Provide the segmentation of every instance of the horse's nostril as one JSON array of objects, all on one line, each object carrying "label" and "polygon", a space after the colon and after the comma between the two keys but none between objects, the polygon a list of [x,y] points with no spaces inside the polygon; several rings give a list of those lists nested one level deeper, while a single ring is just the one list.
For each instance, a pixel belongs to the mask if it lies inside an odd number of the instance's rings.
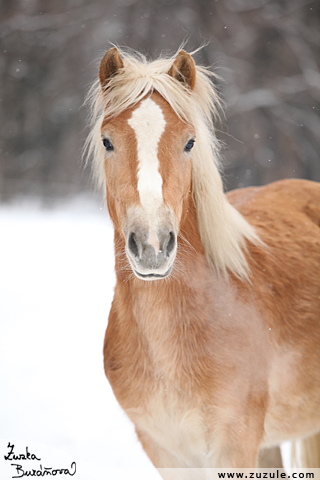
[{"label": "horse's nostril", "polygon": [[166,256],[169,257],[169,256],[174,249],[175,245],[175,235],[173,231],[172,231],[170,232],[169,233],[169,240],[166,247]]},{"label": "horse's nostril", "polygon": [[138,258],[139,257],[139,253],[137,244],[135,240],[135,236],[134,232],[132,232],[129,234],[128,245],[129,249],[134,256]]}]

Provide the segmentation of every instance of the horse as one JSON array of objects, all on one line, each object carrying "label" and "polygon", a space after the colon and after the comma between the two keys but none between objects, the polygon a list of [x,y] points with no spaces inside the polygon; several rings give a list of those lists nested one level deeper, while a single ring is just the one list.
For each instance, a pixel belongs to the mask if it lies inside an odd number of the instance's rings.
[{"label": "horse", "polygon": [[318,183],[300,179],[286,179],[263,186],[244,188],[225,193],[220,173],[221,153],[214,127],[221,108],[221,102],[212,81],[214,75],[209,69],[195,64],[192,54],[180,49],[174,56],[148,60],[143,55],[113,47],[106,52],[100,63],[98,77],[89,95],[92,106],[91,131],[87,141],[88,158],[92,158],[93,173],[98,185],[102,187],[114,230],[116,285],[104,342],[104,369],[118,402],[134,424],[137,436],[151,462],[167,478],[162,468],[256,468],[260,449],[303,438],[316,446],[307,466],[317,467],[315,456],[319,458],[320,398],[320,187]]}]

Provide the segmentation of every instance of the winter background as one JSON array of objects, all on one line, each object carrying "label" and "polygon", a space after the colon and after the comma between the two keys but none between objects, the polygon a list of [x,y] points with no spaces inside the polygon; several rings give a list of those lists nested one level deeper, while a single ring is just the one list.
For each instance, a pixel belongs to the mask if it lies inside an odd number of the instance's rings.
[{"label": "winter background", "polygon": [[225,103],[226,114],[217,130],[225,158],[224,179],[226,190],[264,184],[281,178],[294,177],[320,181],[320,123],[319,114],[320,92],[320,1],[313,0],[0,0],[0,319],[0,480],[11,478],[13,467],[3,460],[9,442],[14,443],[16,453],[24,453],[26,448],[40,456],[44,466],[69,468],[73,460],[77,463],[77,479],[159,478],[137,441],[131,424],[118,406],[103,372],[102,346],[114,287],[113,232],[102,197],[92,189],[89,170],[81,166],[81,152],[86,135],[87,111],[82,105],[89,85],[96,77],[100,57],[112,43],[137,49],[152,57],[164,52],[174,53],[183,41],[188,40],[186,47],[190,52],[205,42],[209,42],[196,56],[197,62],[212,66],[220,76],[217,86]]}]

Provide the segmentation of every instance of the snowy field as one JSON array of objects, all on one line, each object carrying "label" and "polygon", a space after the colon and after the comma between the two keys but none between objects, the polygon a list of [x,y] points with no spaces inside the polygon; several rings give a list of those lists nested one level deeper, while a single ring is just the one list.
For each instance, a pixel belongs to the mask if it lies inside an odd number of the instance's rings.
[{"label": "snowy field", "polygon": [[45,468],[71,468],[71,463],[76,462],[76,479],[160,479],[159,475],[148,460],[136,438],[132,425],[118,405],[104,374],[102,352],[104,335],[115,282],[113,251],[113,232],[106,211],[95,204],[79,201],[50,210],[44,210],[31,205],[0,206],[0,315],[1,325],[0,348],[0,480],[6,480],[17,474],[10,457],[6,462],[3,457],[9,453],[8,442],[15,445],[15,454],[26,453],[26,447],[42,461],[30,460],[23,462],[23,468],[34,468],[40,464]]}]

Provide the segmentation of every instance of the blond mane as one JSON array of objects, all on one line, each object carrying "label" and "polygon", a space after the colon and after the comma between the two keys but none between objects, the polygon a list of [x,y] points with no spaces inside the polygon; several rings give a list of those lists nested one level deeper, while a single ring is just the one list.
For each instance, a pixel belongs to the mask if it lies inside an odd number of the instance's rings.
[{"label": "blond mane", "polygon": [[219,144],[214,134],[213,120],[217,118],[221,103],[211,80],[215,75],[203,66],[196,66],[196,81],[194,89],[191,91],[182,83],[167,74],[176,57],[162,58],[148,62],[143,54],[120,52],[124,66],[109,82],[103,93],[98,79],[88,93],[87,102],[91,104],[91,130],[85,146],[86,158],[93,158],[93,176],[98,187],[105,189],[106,185],[104,167],[105,152],[101,139],[101,125],[105,116],[116,116],[154,91],[160,93],[180,118],[193,125],[196,131],[196,142],[192,154],[192,184],[194,199],[197,211],[198,227],[202,242],[209,264],[219,272],[224,273],[228,270],[240,278],[248,278],[248,267],[244,252],[247,240],[256,244],[260,242],[254,230],[234,207],[230,205],[224,194],[221,177],[218,169],[221,163]]}]

